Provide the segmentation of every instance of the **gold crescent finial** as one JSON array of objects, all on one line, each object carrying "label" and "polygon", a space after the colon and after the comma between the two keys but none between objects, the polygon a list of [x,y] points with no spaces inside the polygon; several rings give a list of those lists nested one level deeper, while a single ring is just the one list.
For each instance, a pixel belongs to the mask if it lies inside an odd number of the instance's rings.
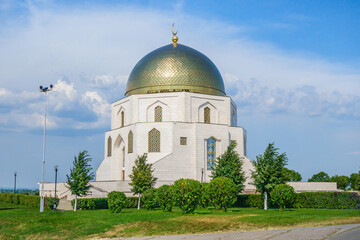
[{"label": "gold crescent finial", "polygon": [[174,31],[173,31],[175,23],[173,23],[172,28],[172,33],[174,37],[178,32],[177,30],[175,34]]},{"label": "gold crescent finial", "polygon": [[172,33],[173,35],[172,39],[173,43],[173,47],[176,47],[177,45],[178,37],[175,35],[179,32],[177,30],[174,34],[174,27],[175,23],[173,23],[172,28]]}]

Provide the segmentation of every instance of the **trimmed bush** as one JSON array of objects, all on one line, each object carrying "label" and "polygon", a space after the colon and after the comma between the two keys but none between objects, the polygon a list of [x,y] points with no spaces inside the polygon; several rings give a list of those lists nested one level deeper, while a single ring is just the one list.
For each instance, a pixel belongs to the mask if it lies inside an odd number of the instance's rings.
[{"label": "trimmed bush", "polygon": [[172,211],[172,207],[174,202],[172,190],[172,186],[167,185],[163,185],[156,190],[155,194],[155,198],[156,202],[164,212],[170,212]]},{"label": "trimmed bush", "polygon": [[127,199],[124,193],[122,192],[113,191],[108,194],[108,205],[110,212],[115,213],[120,213],[123,208],[127,206]]},{"label": "trimmed bush", "polygon": [[308,192],[304,193],[298,193],[295,201],[293,206],[296,208],[307,208],[340,209],[360,209],[360,197],[357,193],[349,192],[341,192],[343,193],[335,192]]},{"label": "trimmed bush", "polygon": [[[108,205],[107,198],[78,198],[77,201],[77,208],[81,210],[85,210],[100,209],[108,209]],[[71,201],[72,206],[74,206],[75,199]]]},{"label": "trimmed bush", "polygon": [[182,212],[186,214],[194,212],[198,204],[200,203],[201,199],[202,191],[201,193],[202,188],[201,183],[198,181],[191,179],[180,179],[176,181],[175,181],[173,185],[173,195],[175,199],[176,204],[181,208]]},{"label": "trimmed bush", "polygon": [[287,207],[289,208],[292,207],[293,204],[296,198],[296,194],[293,187],[290,186],[285,184],[280,184],[275,186],[270,195],[271,195],[271,200],[275,205],[275,203],[279,205],[280,210]]},{"label": "trimmed bush", "polygon": [[218,177],[214,179],[206,186],[206,192],[209,198],[209,200],[210,204],[214,206],[216,210],[223,210],[226,212],[229,207],[236,202],[238,192],[237,187],[234,182],[230,179],[226,177]]},{"label": "trimmed bush", "polygon": [[[40,196],[29,195],[23,194],[3,193],[0,193],[0,201],[4,202],[17,204],[27,206],[33,208],[39,208],[40,206]],[[53,209],[54,198],[49,197],[45,197],[44,200],[44,209],[49,210]],[[56,198],[56,206],[59,204],[59,200],[60,199]]]},{"label": "trimmed bush", "polygon": [[141,199],[141,203],[143,203],[144,207],[148,210],[152,210],[156,208],[158,206],[157,203],[155,196],[157,190],[153,188],[147,190],[142,194]]}]

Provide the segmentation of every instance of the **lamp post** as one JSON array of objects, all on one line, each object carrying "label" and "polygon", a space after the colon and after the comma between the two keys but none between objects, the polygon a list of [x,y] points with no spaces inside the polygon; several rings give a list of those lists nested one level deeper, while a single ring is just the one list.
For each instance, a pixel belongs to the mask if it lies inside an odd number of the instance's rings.
[{"label": "lamp post", "polygon": [[44,126],[43,145],[43,155],[42,170],[42,174],[41,185],[42,183],[41,189],[40,208],[40,212],[43,212],[44,210],[44,181],[45,155],[45,149],[46,131],[46,116],[47,98],[47,92],[51,91],[53,89],[53,85],[51,83],[50,87],[46,87],[40,86],[40,92],[43,92],[45,95],[44,114]]},{"label": "lamp post", "polygon": [[55,192],[54,197],[53,210],[56,211],[56,191],[57,183],[57,179],[58,165],[57,165],[54,167],[55,171]]},{"label": "lamp post", "polygon": [[17,173],[15,170],[14,175],[14,195],[16,192],[16,181]]}]

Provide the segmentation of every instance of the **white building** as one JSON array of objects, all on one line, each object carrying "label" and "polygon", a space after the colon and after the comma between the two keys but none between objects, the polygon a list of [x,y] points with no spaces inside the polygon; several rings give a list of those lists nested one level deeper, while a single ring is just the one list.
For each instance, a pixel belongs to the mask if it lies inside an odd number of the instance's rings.
[{"label": "white building", "polygon": [[[130,74],[124,98],[113,103],[111,107],[111,130],[105,133],[105,151],[104,159],[96,171],[96,181],[91,182],[91,194],[86,197],[106,197],[110,191],[124,191],[128,196],[132,195],[129,184],[129,177],[136,158],[140,155],[146,153],[148,157],[148,162],[153,164],[154,174],[158,178],[156,187],[165,184],[170,184],[181,178],[189,178],[204,182],[210,181],[210,170],[216,158],[225,152],[231,141],[237,141],[236,150],[242,158],[243,164],[243,170],[247,178],[244,192],[255,193],[255,186],[251,185],[251,172],[254,168],[251,162],[246,156],[246,130],[238,126],[237,113],[237,107],[230,96],[226,96],[223,80],[218,70],[211,60],[201,53],[189,47],[177,43],[177,37],[174,33],[173,43],[155,50],[148,54],[138,62]],[[297,192],[310,191],[336,191],[336,183],[317,183],[297,182],[288,184],[294,187]],[[57,183],[57,196],[62,199],[74,199],[69,190],[65,187],[65,183]],[[54,183],[45,183],[45,196],[54,196]]]},{"label": "white building", "polygon": [[105,154],[104,159],[96,172],[96,181],[128,181],[135,159],[140,155],[147,153],[149,163],[152,163],[159,183],[170,183],[181,178],[189,178],[201,181],[209,181],[210,170],[216,158],[225,152],[230,142],[234,140],[237,142],[237,151],[243,158],[243,168],[248,179],[246,183],[246,189],[253,190],[255,186],[249,185],[251,162],[246,156],[246,131],[241,127],[237,126],[237,107],[230,97],[226,96],[222,77],[215,65],[203,54],[189,47],[179,44],[175,42],[155,50],[147,55],[138,62],[130,74],[124,99],[112,103],[111,130],[105,133]]}]

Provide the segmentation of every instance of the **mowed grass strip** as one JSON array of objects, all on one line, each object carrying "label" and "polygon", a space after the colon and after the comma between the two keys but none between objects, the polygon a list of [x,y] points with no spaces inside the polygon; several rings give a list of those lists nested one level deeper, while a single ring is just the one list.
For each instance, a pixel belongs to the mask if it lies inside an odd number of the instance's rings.
[{"label": "mowed grass strip", "polygon": [[296,227],[319,226],[342,224],[360,223],[360,210],[338,210],[316,209],[292,209],[281,211],[275,209],[265,210],[250,208],[230,208],[227,213],[204,209],[197,210],[195,214],[189,215],[183,215],[177,207],[170,213],[165,213],[160,210],[151,211],[132,209],[124,209],[120,214],[113,214],[107,210],[67,211],[47,211],[40,213],[38,209],[30,209],[22,206],[0,202],[0,239],[89,239],[105,237],[120,237],[165,235],[235,231],[244,231]]}]

